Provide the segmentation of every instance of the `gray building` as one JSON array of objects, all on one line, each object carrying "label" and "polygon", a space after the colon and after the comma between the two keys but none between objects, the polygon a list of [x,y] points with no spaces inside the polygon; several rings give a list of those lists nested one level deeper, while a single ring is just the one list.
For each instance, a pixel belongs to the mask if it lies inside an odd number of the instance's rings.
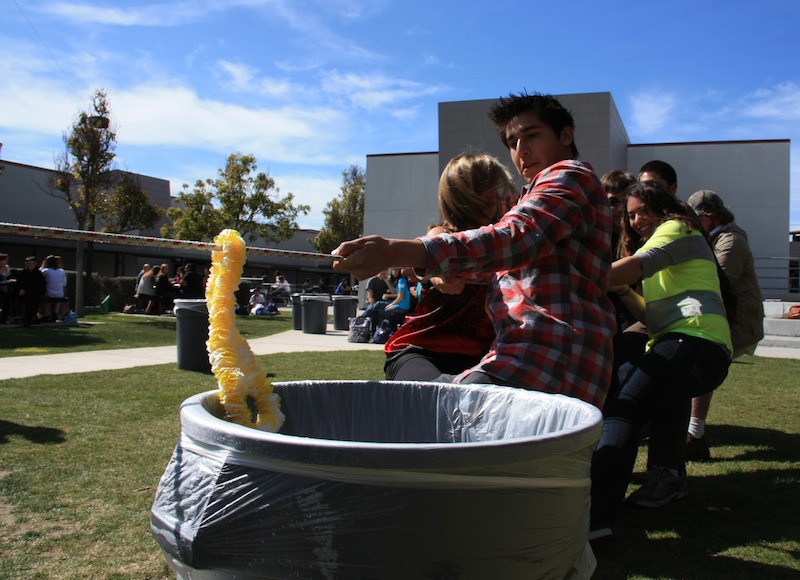
[{"label": "gray building", "polygon": [[[50,181],[55,174],[54,170],[31,166],[0,159],[3,171],[0,177],[0,222],[54,228],[77,229],[75,217],[64,199],[50,195]],[[144,263],[158,264],[166,262],[171,266],[173,275],[176,267],[188,262],[209,265],[212,258],[207,251],[151,247],[109,243],[94,243],[92,271],[107,276],[136,276]],[[266,272],[274,282],[274,272],[280,270],[291,284],[300,284],[308,277],[316,285],[322,277],[327,277],[329,283],[335,287],[336,276],[329,260],[317,261],[280,256],[253,255],[249,255],[245,270],[245,276],[261,278]],[[34,255],[40,260],[50,254],[61,255],[66,270],[74,270],[76,242],[29,235],[19,235],[0,232],[0,252],[9,254],[11,268],[21,268],[25,256]],[[150,197],[151,202],[164,209],[169,208],[176,200],[171,197],[169,180],[131,173]],[[293,238],[279,244],[256,241],[247,245],[263,248],[305,252],[316,252],[310,240],[316,236],[317,230],[299,230]],[[126,232],[134,236],[160,237],[160,226],[168,220],[163,218],[153,229]]]},{"label": "gray building", "polygon": [[[684,201],[697,190],[710,189],[719,194],[736,217],[736,222],[748,232],[750,245],[756,258],[759,278],[765,298],[797,299],[797,262],[790,262],[789,229],[790,140],[774,140],[674,143],[631,143],[611,94],[605,92],[556,96],[573,114],[576,126],[575,141],[580,153],[580,159],[591,163],[599,177],[611,169],[623,169],[636,174],[645,162],[658,158],[674,166],[678,176],[678,197]],[[494,99],[439,103],[439,152],[367,156],[367,170],[364,233],[395,237],[412,238],[424,234],[430,225],[438,221],[437,192],[439,175],[451,157],[465,153],[490,153],[507,164],[512,174],[518,177],[518,186],[523,184],[510,162],[510,156],[487,115]]]}]

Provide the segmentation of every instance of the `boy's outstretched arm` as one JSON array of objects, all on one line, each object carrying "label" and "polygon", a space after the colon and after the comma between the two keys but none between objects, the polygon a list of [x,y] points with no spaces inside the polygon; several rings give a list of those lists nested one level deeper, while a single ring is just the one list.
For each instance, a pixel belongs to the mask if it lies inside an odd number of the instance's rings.
[{"label": "boy's outstretched arm", "polygon": [[333,253],[341,258],[333,263],[334,270],[351,272],[358,280],[364,280],[390,267],[401,267],[424,268],[426,264],[426,253],[423,243],[418,240],[389,239],[373,235],[342,243]]}]

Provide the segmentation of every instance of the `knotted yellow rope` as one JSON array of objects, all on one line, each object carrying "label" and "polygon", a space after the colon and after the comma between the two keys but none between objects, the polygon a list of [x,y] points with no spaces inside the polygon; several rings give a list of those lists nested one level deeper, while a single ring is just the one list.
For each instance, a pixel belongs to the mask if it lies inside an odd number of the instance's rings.
[{"label": "knotted yellow rope", "polygon": [[207,344],[212,371],[218,382],[220,400],[230,421],[246,426],[268,431],[277,432],[283,424],[285,418],[280,409],[280,399],[273,391],[271,383],[267,380],[264,369],[257,361],[247,342],[236,328],[236,302],[234,293],[238,290],[246,257],[246,245],[236,230],[225,229],[213,241],[222,248],[212,252],[212,264],[206,288],[206,296],[209,315],[209,338]]}]

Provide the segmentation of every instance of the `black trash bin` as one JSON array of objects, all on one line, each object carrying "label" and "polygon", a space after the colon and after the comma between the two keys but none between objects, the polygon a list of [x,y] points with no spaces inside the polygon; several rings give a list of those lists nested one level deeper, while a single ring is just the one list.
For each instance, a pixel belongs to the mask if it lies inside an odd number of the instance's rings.
[{"label": "black trash bin", "polygon": [[327,316],[328,306],[330,301],[328,295],[301,295],[302,315],[302,332],[309,334],[325,334],[327,330]]},{"label": "black trash bin", "polygon": [[349,319],[356,316],[357,311],[358,297],[349,295],[332,295],[333,307],[333,330],[349,330]]},{"label": "black trash bin", "polygon": [[291,295],[292,311],[292,326],[293,330],[302,330],[303,327],[302,322],[302,314],[301,293],[295,293]]},{"label": "black trash bin", "polygon": [[210,373],[211,369],[206,343],[209,337],[209,325],[207,305],[205,299],[175,299],[174,304],[174,313],[176,317],[177,347],[177,364],[179,369],[189,370]]},{"label": "black trash bin", "polygon": [[591,458],[603,424],[600,410],[575,398],[509,387],[377,381],[274,383],[286,421],[277,434],[239,426],[224,420],[218,390],[191,397],[181,406],[181,436],[160,482],[151,512],[151,530],[171,567],[182,578],[458,578],[462,580],[555,578],[590,579],[596,563],[587,541]]}]

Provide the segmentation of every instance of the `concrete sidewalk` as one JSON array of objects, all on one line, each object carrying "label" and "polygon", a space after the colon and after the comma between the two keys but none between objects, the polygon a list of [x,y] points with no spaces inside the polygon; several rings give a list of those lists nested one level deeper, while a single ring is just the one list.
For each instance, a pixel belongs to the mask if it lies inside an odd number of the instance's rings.
[{"label": "concrete sidewalk", "polygon": [[[175,345],[168,346],[91,351],[62,354],[36,355],[11,357],[0,357],[0,379],[22,378],[40,375],[56,375],[105,370],[111,370],[161,364],[177,364],[177,349]],[[249,340],[251,350],[257,355],[262,355],[289,352],[338,351],[349,350],[383,350],[383,344],[361,343],[351,343],[347,341],[348,330],[333,330],[330,323],[326,334],[310,334],[295,330],[288,331],[270,336]]]},{"label": "concrete sidewalk", "polygon": [[[22,378],[40,375],[56,375],[105,370],[111,370],[161,364],[177,364],[177,349],[175,345],[170,346],[92,351],[65,354],[33,355],[21,357],[0,357],[0,379]],[[333,330],[330,323],[326,334],[310,334],[294,330],[248,341],[255,355],[262,355],[289,352],[306,352],[360,350],[383,350],[383,344],[361,343],[351,343],[347,341],[348,332],[344,330]],[[791,358],[800,359],[800,338],[767,336],[756,350],[755,356],[773,358]]]}]

